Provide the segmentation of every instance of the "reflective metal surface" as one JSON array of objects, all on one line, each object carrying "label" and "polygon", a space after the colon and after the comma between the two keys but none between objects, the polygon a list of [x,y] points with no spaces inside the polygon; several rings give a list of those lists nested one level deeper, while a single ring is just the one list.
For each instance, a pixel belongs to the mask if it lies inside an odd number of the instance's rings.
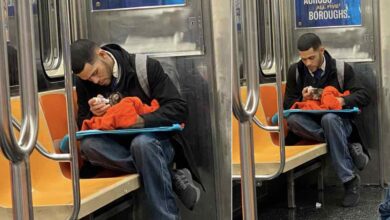
[{"label": "reflective metal surface", "polygon": [[9,75],[7,46],[7,36],[5,24],[6,16],[3,9],[6,8],[6,1],[0,0],[0,22],[1,26],[0,35],[0,65],[2,69],[0,72],[2,80],[0,82],[0,101],[1,105],[0,112],[0,125],[1,123],[0,133],[1,149],[5,156],[10,161],[12,188],[12,198],[13,216],[14,220],[31,219],[35,218],[33,217],[31,183],[29,157],[36,143],[38,130],[38,109],[37,86],[35,74],[36,70],[35,61],[35,50],[31,50],[34,46],[34,33],[32,5],[33,1],[24,1],[16,3],[17,27],[19,32],[18,41],[21,49],[19,55],[21,74],[20,74],[22,109],[22,123],[18,140],[14,136],[11,119],[10,102]]},{"label": "reflective metal surface", "polygon": [[382,158],[383,174],[383,180],[388,186],[390,183],[390,134],[389,136],[390,130],[390,71],[390,28],[389,24],[390,14],[389,12],[390,8],[390,2],[385,0],[379,0],[379,10],[380,18],[379,16],[380,28],[380,59],[381,63],[380,68],[380,72],[381,74],[378,80],[379,84],[378,89],[380,91],[378,100],[380,108],[379,111],[380,142],[380,146],[382,146],[382,150],[380,154]]},{"label": "reflective metal surface", "polygon": [[237,22],[232,18],[232,26],[233,34],[232,60],[231,62],[233,73],[233,86],[232,90],[233,96],[233,107],[234,115],[239,122],[240,163],[241,171],[241,186],[242,200],[241,202],[243,219],[257,219],[257,205],[255,179],[255,171],[254,150],[253,137],[252,120],[257,110],[259,101],[258,76],[258,70],[260,69],[258,65],[257,28],[257,12],[256,1],[252,1],[231,2],[232,6],[232,14],[235,14],[237,5],[241,10],[242,48],[243,72],[247,77],[247,97],[244,104],[240,94],[239,69],[237,64],[239,56]]},{"label": "reflective metal surface", "polygon": [[213,53],[208,55],[208,57],[213,57],[211,64],[213,68],[213,81],[214,87],[212,95],[213,104],[211,114],[214,119],[211,125],[215,134],[212,142],[213,148],[215,185],[216,187],[216,219],[224,220],[225,219],[231,219],[232,211],[232,197],[231,192],[232,188],[231,175],[231,120],[228,119],[232,116],[231,99],[231,81],[233,69],[231,69],[231,63],[232,33],[232,28],[227,28],[233,25],[232,20],[233,16],[232,12],[231,4],[227,4],[225,0],[213,0],[209,3],[211,6],[211,14],[210,18],[212,26],[212,37],[210,42]]},{"label": "reflective metal surface", "polygon": [[[147,9],[125,10],[115,10],[92,12],[90,4],[84,4],[88,23],[86,36],[92,40],[102,44],[114,42],[123,46],[124,48],[133,53],[141,53],[154,54],[160,57],[167,56],[199,55],[204,53],[203,31],[202,10],[202,1],[189,0],[185,6],[181,7],[146,8]],[[138,29],[141,25],[144,29]]]},{"label": "reflective metal surface", "polygon": [[67,127],[69,138],[69,149],[71,157],[70,165],[71,169],[73,199],[72,213],[69,219],[77,219],[78,215],[79,215],[81,199],[80,198],[80,186],[78,154],[78,148],[76,142],[76,127],[77,127],[75,119],[76,119],[73,106],[73,75],[71,67],[71,55],[70,46],[71,42],[70,25],[70,19],[69,2],[65,0],[61,1],[59,6],[60,10],[59,14],[62,18],[60,22],[60,29],[62,45],[64,73],[65,79],[66,104],[67,108]]},{"label": "reflective metal surface", "polygon": [[[70,154],[60,154],[52,153],[48,152],[37,140],[36,146],[35,146],[38,151],[44,156],[47,158],[59,161],[70,161],[71,157],[70,158]],[[17,129],[17,131],[20,131],[21,127],[18,121],[13,117],[12,116],[12,121],[13,127]]]}]

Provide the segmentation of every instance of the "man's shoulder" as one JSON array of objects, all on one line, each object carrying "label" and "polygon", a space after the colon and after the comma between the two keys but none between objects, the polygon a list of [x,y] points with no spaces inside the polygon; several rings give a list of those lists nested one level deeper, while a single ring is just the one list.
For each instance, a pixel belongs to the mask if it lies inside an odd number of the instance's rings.
[{"label": "man's shoulder", "polygon": [[301,60],[299,61],[294,63],[289,66],[288,74],[291,74],[296,75],[298,73],[303,73],[303,71],[305,67],[305,66]]},{"label": "man's shoulder", "polygon": [[112,49],[117,50],[124,50],[120,45],[112,43],[108,44],[106,44],[100,47],[104,50],[114,50]]}]

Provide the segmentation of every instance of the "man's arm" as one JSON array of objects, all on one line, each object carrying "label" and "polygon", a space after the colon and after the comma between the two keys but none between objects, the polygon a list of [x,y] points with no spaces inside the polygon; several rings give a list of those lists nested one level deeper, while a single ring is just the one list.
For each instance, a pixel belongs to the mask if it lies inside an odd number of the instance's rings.
[{"label": "man's arm", "polygon": [[156,99],[160,103],[160,108],[154,112],[147,114],[141,116],[145,127],[166,126],[172,125],[174,123],[183,123],[187,121],[188,111],[186,101],[182,98],[174,84],[172,82],[167,74],[165,74],[163,68],[157,60],[151,59],[149,57],[147,65],[148,73],[148,78],[150,89],[152,99]]},{"label": "man's arm", "polygon": [[76,82],[77,102],[78,107],[77,116],[77,124],[80,130],[82,124],[85,119],[89,119],[93,116],[91,112],[90,111],[90,107],[88,104],[88,95],[87,90],[79,78],[76,78]]},{"label": "man's arm", "polygon": [[302,89],[298,86],[296,78],[296,72],[297,64],[293,64],[295,65],[291,65],[288,71],[287,79],[286,88],[284,99],[284,103],[283,105],[284,109],[290,109],[291,107],[294,103],[302,100]]},{"label": "man's arm", "polygon": [[357,106],[359,107],[363,107],[369,104],[370,100],[370,98],[367,91],[362,85],[359,79],[357,79],[355,73],[353,69],[349,64],[345,63],[345,69],[344,74],[345,72],[344,81],[344,91],[348,89],[351,93],[350,95],[343,97],[345,105],[351,107]]}]

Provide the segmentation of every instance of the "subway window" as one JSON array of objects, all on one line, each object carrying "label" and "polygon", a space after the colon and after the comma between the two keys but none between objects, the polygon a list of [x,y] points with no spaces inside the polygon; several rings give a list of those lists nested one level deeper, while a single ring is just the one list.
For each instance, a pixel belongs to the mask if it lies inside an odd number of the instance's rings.
[{"label": "subway window", "polygon": [[39,19],[40,33],[40,46],[43,66],[46,71],[48,76],[53,77],[57,76],[58,72],[53,70],[57,70],[61,63],[60,50],[60,41],[58,29],[59,29],[58,8],[58,4],[57,0],[47,0],[45,1],[41,1],[39,5],[40,8],[39,13],[39,17],[42,19]]},{"label": "subway window", "polygon": [[259,61],[264,75],[275,75],[274,66],[274,50],[273,27],[273,23],[271,5],[271,0],[258,0],[259,8],[259,16],[258,20],[259,24],[258,28],[259,28],[258,32],[259,46]]}]

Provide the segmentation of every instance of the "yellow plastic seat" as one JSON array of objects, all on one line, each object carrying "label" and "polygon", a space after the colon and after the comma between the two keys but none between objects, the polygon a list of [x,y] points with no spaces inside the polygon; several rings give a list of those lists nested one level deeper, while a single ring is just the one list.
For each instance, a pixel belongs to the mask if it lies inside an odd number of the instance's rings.
[{"label": "yellow plastic seat", "polygon": [[[73,203],[71,180],[63,175],[58,162],[46,158],[38,152],[34,150],[30,157],[32,192],[35,219],[66,219],[70,216]],[[107,178],[85,179],[80,179],[81,195],[81,209],[78,217],[81,218],[140,187],[139,174],[132,174],[124,176]],[[9,161],[1,154],[0,157],[0,171],[3,181],[0,181],[0,213],[1,219],[12,219],[12,208]],[[50,152],[55,152],[51,134],[41,107],[39,108],[39,128],[38,141]],[[12,98],[12,114],[20,121],[21,110],[19,98]],[[66,126],[66,124],[56,124],[60,127]]]},{"label": "yellow plastic seat", "polygon": [[[272,174],[278,169],[280,162],[280,149],[278,145],[278,136],[275,137],[271,137],[270,133],[253,124],[254,150],[254,154],[256,175],[261,175]],[[325,142],[317,144],[286,146],[286,163],[283,172],[286,172],[295,168],[322,155],[326,154],[327,151]],[[261,85],[259,88],[262,93],[261,96],[263,97],[259,104],[256,115],[259,120],[264,123],[270,122],[270,118],[276,111],[276,92],[273,90],[273,95],[268,93],[273,89],[270,87],[263,89]],[[232,168],[233,166],[232,174],[235,176],[240,176],[240,158],[238,121],[237,121],[233,115],[232,127],[233,137],[232,144],[233,142],[232,151]],[[241,95],[245,100],[246,94],[246,87],[241,87]],[[264,114],[266,108],[269,113],[268,117]],[[275,107],[268,106],[273,104]]]}]

